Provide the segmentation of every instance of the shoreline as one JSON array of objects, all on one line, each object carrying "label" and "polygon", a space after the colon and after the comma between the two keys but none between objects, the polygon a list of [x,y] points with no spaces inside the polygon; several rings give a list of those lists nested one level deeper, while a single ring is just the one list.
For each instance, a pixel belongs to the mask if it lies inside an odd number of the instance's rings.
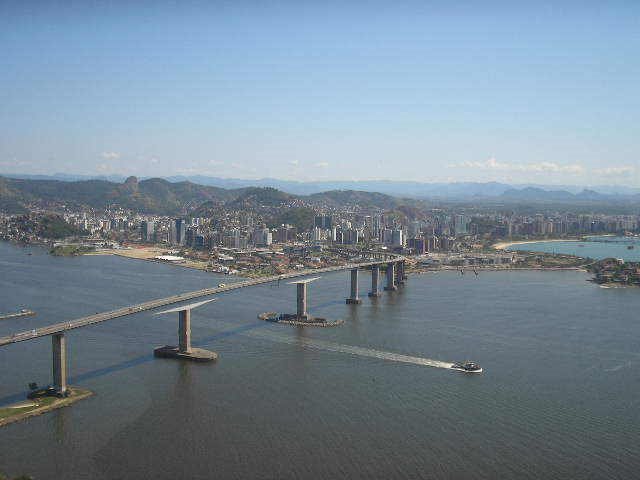
[{"label": "shoreline", "polygon": [[496,250],[505,250],[510,247],[516,245],[522,245],[542,243],[570,242],[579,242],[584,241],[579,239],[550,239],[546,240],[537,240],[515,241],[509,241],[499,242],[494,244],[489,247]]},{"label": "shoreline", "polygon": [[[142,249],[120,250],[102,250],[91,252],[82,253],[81,255],[96,256],[117,256],[123,258],[134,260],[139,260],[188,269],[196,270],[221,276],[242,279],[247,279],[258,278],[251,275],[240,273],[236,273],[232,275],[225,275],[224,273],[212,271],[194,261],[189,261],[182,263],[176,263],[159,260],[149,255],[149,253],[157,254],[161,249],[157,247],[147,247]],[[517,267],[486,265],[467,266],[464,268],[485,271],[568,271],[572,270],[586,272],[585,266],[571,266],[563,267],[559,266],[541,267]],[[494,244],[489,247],[498,250],[504,250],[512,245],[521,245],[545,242],[579,242],[579,239],[554,239],[552,240],[501,242]],[[445,271],[460,270],[459,266],[444,265],[438,268],[430,269],[415,269],[409,268],[406,274],[414,274],[435,273],[441,271]],[[130,254],[135,250],[138,255]]]},{"label": "shoreline", "polygon": [[[37,400],[33,401],[27,400],[22,401],[16,404],[5,406],[0,409],[0,414],[12,410],[16,411],[0,418],[0,428],[13,423],[17,422],[52,411],[69,406],[79,401],[90,397],[95,394],[91,391],[86,389],[74,387],[69,387],[70,395],[64,398],[46,397],[41,398],[53,398],[54,400],[50,403],[42,404],[38,404]],[[31,409],[27,411],[22,411],[27,408]]]},{"label": "shoreline", "polygon": [[[486,266],[468,266],[464,268],[473,273],[474,268],[477,271],[487,271],[494,272],[498,271],[503,272],[532,271],[572,271],[588,273],[586,266],[549,267],[508,267]],[[417,275],[431,273],[446,272],[459,271],[461,267],[455,266],[442,266],[442,267],[435,269],[414,270],[406,271],[407,275],[415,274]]]}]

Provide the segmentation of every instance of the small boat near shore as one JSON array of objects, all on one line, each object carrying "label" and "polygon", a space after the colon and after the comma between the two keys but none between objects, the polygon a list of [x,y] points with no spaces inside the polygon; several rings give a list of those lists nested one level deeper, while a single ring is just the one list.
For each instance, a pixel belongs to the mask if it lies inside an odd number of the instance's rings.
[{"label": "small boat near shore", "polygon": [[469,361],[464,362],[457,362],[452,364],[450,368],[454,370],[461,371],[467,373],[482,373],[483,370],[481,366],[476,363]]},{"label": "small boat near shore", "polygon": [[17,318],[27,316],[32,316],[36,314],[35,312],[29,309],[21,309],[20,311],[13,313],[4,314],[0,314],[0,320],[4,320],[13,318]]}]

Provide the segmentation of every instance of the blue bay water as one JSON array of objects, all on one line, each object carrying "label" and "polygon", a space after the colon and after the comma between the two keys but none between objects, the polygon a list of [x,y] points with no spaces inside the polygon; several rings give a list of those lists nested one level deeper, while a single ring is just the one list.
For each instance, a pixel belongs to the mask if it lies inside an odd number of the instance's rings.
[{"label": "blue bay water", "polygon": [[[400,291],[354,306],[344,304],[350,278],[347,272],[330,273],[309,287],[310,312],[333,319],[344,318],[345,324],[337,328],[305,329],[257,321],[256,315],[264,310],[293,311],[295,292],[293,285],[263,286],[231,292],[192,312],[193,341],[220,354],[218,363],[201,365],[152,358],[153,347],[176,341],[177,319],[145,312],[68,333],[69,370],[75,384],[94,390],[95,396],[70,407],[0,428],[0,471],[31,474],[37,478],[94,479],[135,478],[286,478],[565,479],[582,478],[605,479],[634,478],[640,468],[640,347],[640,292],[636,289],[603,289],[587,281],[588,274],[570,271],[481,272],[478,277],[449,272],[412,276]],[[0,336],[132,303],[230,281],[213,274],[165,265],[110,256],[52,257],[40,249],[0,244],[0,312],[27,306],[37,311],[38,316],[0,322]],[[0,348],[0,400],[19,396],[29,381],[50,382],[51,340],[45,338]],[[483,375],[473,375],[357,354],[368,349],[447,361],[471,359],[485,367]],[[361,274],[360,292],[368,291],[370,275]]]},{"label": "blue bay water", "polygon": [[508,247],[507,250],[575,255],[576,256],[598,260],[606,258],[621,258],[628,261],[640,262],[640,238],[633,237],[592,236],[594,237],[586,237],[585,241],[546,241],[534,242],[523,244],[515,244]]}]

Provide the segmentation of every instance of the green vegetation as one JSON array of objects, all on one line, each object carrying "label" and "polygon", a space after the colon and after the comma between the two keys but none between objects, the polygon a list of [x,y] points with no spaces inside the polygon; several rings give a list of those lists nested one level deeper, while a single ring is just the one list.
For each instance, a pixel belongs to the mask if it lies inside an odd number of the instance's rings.
[{"label": "green vegetation", "polygon": [[589,266],[589,271],[595,274],[592,280],[597,283],[604,284],[633,285],[640,285],[640,262],[626,262],[613,258],[608,258],[600,261],[596,262]]},{"label": "green vegetation", "polygon": [[[36,402],[31,405],[27,405],[23,407],[13,408],[0,408],[0,420],[6,418],[16,415],[21,414],[27,413],[42,407],[49,406],[59,400],[57,397],[41,397]],[[0,475],[0,480],[3,478]]]},{"label": "green vegetation", "polygon": [[35,235],[42,238],[49,239],[59,239],[75,235],[79,235],[85,232],[67,223],[60,215],[54,214],[28,214],[17,217],[15,221],[20,230],[28,234]]},{"label": "green vegetation", "polygon": [[302,198],[312,203],[325,204],[330,206],[341,207],[346,205],[390,209],[403,205],[421,205],[420,200],[400,200],[391,196],[379,193],[350,190],[336,190],[303,197],[292,195],[271,187],[262,188],[256,187],[229,189],[195,184],[187,181],[173,183],[159,178],[153,178],[140,181],[135,177],[129,177],[123,184],[101,180],[72,181],[17,179],[0,177],[0,210],[11,213],[20,213],[28,209],[29,204],[50,204],[56,202],[63,203],[69,207],[88,207],[100,209],[115,205],[143,213],[172,215],[192,211],[200,206],[210,209],[222,203],[238,208],[255,207],[277,207],[297,198]]},{"label": "green vegetation", "polygon": [[334,190],[311,195],[307,199],[321,203],[325,203],[334,207],[342,207],[347,205],[360,206],[371,206],[384,209],[391,209],[399,206],[399,199],[385,194],[352,190]]},{"label": "green vegetation", "polygon": [[591,259],[574,256],[573,255],[540,253],[540,254],[527,254],[522,261],[513,266],[517,268],[574,268],[583,267],[593,261]]},{"label": "green vegetation", "polygon": [[0,408],[0,427],[14,422],[23,420],[32,416],[38,415],[60,408],[70,405],[80,400],[90,397],[93,393],[87,389],[69,388],[69,396],[63,397],[52,396],[45,393],[36,397],[31,401],[25,400],[24,405],[20,404],[13,405],[16,408],[6,407]]},{"label": "green vegetation", "polygon": [[58,245],[51,249],[49,253],[55,256],[75,256],[90,252],[95,251],[95,248],[93,247],[78,245]]},{"label": "green vegetation", "polygon": [[55,239],[63,238],[84,233],[83,231],[69,224],[59,215],[50,214],[39,217],[36,231],[38,235],[44,238]]},{"label": "green vegetation", "polygon": [[235,196],[232,191],[219,188],[199,185],[188,182],[173,183],[157,178],[140,181],[135,177],[129,177],[123,184],[99,180],[68,182],[49,180],[30,180],[6,178],[0,178],[0,207],[7,206],[15,213],[30,203],[39,202],[44,203],[61,202],[71,206],[87,206],[95,208],[104,208],[110,205],[116,205],[146,213],[163,213],[170,214],[179,213],[187,207],[195,206],[210,200],[227,200]]},{"label": "green vegetation", "polygon": [[15,477],[9,477],[5,475],[0,473],[0,480],[33,480],[33,477],[26,475],[22,475]]},{"label": "green vegetation", "polygon": [[266,206],[275,207],[279,206],[283,203],[288,201],[294,197],[277,189],[270,187],[261,188],[257,187],[251,187],[240,190],[240,195],[232,202],[232,206],[240,208]]},{"label": "green vegetation", "polygon": [[312,209],[304,207],[300,207],[296,208],[289,208],[276,217],[272,222],[272,226],[276,227],[283,224],[289,224],[295,226],[300,231],[304,231],[312,229],[314,224],[315,213]]}]

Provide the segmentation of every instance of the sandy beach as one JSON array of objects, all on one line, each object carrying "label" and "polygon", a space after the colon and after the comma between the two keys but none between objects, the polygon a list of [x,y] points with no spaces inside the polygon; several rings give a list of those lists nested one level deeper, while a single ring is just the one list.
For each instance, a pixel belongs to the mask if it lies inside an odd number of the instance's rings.
[{"label": "sandy beach", "polygon": [[498,242],[490,247],[497,250],[505,250],[509,247],[515,245],[521,245],[541,243],[567,242],[579,242],[582,240],[576,239],[553,239],[549,240],[536,240],[522,241],[502,242]]}]

